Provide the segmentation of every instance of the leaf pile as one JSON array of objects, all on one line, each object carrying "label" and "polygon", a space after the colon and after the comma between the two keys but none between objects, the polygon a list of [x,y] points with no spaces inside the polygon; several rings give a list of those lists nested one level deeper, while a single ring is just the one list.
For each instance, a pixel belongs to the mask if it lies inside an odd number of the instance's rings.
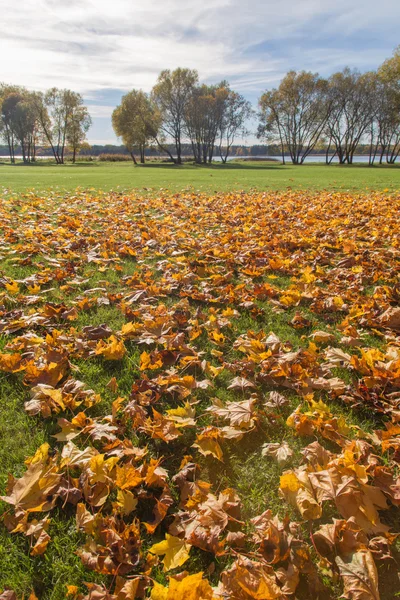
[{"label": "leaf pile", "polygon": [[[380,599],[378,570],[396,564],[396,531],[400,502],[400,196],[372,193],[358,196],[332,193],[235,194],[210,197],[186,193],[144,199],[121,193],[95,196],[78,191],[69,197],[4,197],[0,203],[1,254],[0,293],[0,375],[24,386],[20,407],[32,418],[32,427],[47,426],[48,440],[28,459],[21,476],[10,475],[3,496],[3,523],[11,535],[25,536],[32,557],[44,557],[51,544],[52,520],[72,516],[83,541],[75,550],[87,571],[98,575],[83,587],[65,581],[65,596],[74,600],[173,599],[248,600],[343,597],[353,600]],[[254,512],[254,504],[235,487],[230,464],[238,451],[244,459],[248,451],[260,472],[273,471],[276,482]],[[6,588],[0,596],[3,600],[23,597]],[[84,379],[92,364],[99,378]],[[270,510],[273,496],[281,511]]]}]

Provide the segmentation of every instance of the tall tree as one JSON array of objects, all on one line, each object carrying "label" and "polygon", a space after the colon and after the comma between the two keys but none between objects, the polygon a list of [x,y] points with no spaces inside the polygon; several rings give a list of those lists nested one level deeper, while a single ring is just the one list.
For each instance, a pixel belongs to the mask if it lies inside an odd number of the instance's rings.
[{"label": "tall tree", "polygon": [[377,145],[379,145],[380,159],[381,164],[385,155],[387,163],[394,163],[400,153],[400,45],[395,50],[392,57],[384,62],[378,70],[379,94],[378,108],[376,116],[377,128]]},{"label": "tall tree", "polygon": [[55,160],[59,164],[63,164],[68,132],[69,132],[72,125],[73,115],[77,113],[83,106],[83,97],[78,93],[65,89],[52,88],[44,94],[40,93],[35,93],[35,103],[40,125],[48,142],[52,149]]},{"label": "tall tree", "polygon": [[212,161],[216,140],[218,135],[221,130],[225,105],[229,92],[226,82],[221,82],[219,85],[209,86],[205,84],[194,88],[190,98],[187,103],[185,113],[185,130],[191,142],[195,160],[199,163],[211,163]]},{"label": "tall tree", "polygon": [[14,116],[16,107],[22,96],[23,88],[2,83],[0,86],[0,134],[8,145],[11,164],[15,162],[15,144],[16,140],[14,126]]},{"label": "tall tree", "polygon": [[73,158],[73,163],[75,163],[76,155],[79,151],[80,148],[86,139],[86,135],[92,123],[91,117],[86,106],[79,104],[72,107],[66,138],[69,145],[72,150]]},{"label": "tall tree", "polygon": [[139,151],[141,164],[145,162],[145,149],[152,140],[158,139],[158,133],[160,121],[160,116],[158,111],[154,106],[147,95],[141,90],[133,90],[121,98],[121,104],[113,111],[112,118],[112,122],[115,133],[121,138],[124,144],[131,155],[133,162],[137,164],[135,156],[135,152]]},{"label": "tall tree", "polygon": [[258,130],[258,137],[274,141],[279,141],[282,151],[283,162],[285,162],[284,155],[286,149],[289,153],[293,164],[302,164],[317,144],[325,126],[330,112],[330,105],[327,95],[327,82],[315,73],[290,71],[282,80],[279,87],[263,94],[259,102],[260,111],[259,115],[260,123]]},{"label": "tall tree", "polygon": [[396,88],[400,93],[400,45],[393,51],[393,56],[385,61],[384,62],[379,69],[379,73],[383,80],[385,80],[391,87]]},{"label": "tall tree", "polygon": [[224,103],[223,112],[221,121],[219,134],[220,138],[219,143],[219,151],[222,162],[226,163],[232,146],[237,135],[244,137],[248,132],[246,125],[249,119],[253,113],[250,102],[246,100],[243,96],[228,88],[228,93]]},{"label": "tall tree", "polygon": [[8,143],[10,159],[13,164],[15,161],[15,147],[17,143],[20,147],[24,163],[35,161],[36,146],[37,140],[40,134],[38,124],[37,114],[33,99],[33,94],[22,88],[11,87],[9,88],[3,88],[3,96],[1,102],[1,118],[3,134]]},{"label": "tall tree", "polygon": [[372,73],[360,74],[357,70],[352,71],[347,67],[341,72],[335,73],[329,79],[329,87],[328,92],[331,108],[324,132],[328,138],[327,161],[329,149],[333,145],[334,153],[330,160],[337,155],[340,165],[345,163],[352,164],[354,154],[363,137],[370,129],[376,107],[375,98],[376,82]]},{"label": "tall tree", "polygon": [[165,137],[172,140],[175,148],[176,158],[173,158],[174,162],[181,164],[182,160],[182,146],[185,124],[185,116],[188,102],[198,81],[198,74],[196,70],[182,68],[178,68],[173,71],[167,70],[162,71],[159,76],[157,82],[152,91],[152,98],[158,108],[161,115],[161,129]]}]

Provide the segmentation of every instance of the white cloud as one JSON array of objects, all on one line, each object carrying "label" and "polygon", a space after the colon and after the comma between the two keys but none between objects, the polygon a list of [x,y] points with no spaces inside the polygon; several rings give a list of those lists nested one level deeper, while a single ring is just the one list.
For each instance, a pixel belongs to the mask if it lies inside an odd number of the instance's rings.
[{"label": "white cloud", "polygon": [[[202,79],[237,78],[244,90],[263,88],[263,82],[276,81],[289,66],[290,42],[301,47],[307,68],[318,61],[310,40],[311,56],[307,51],[307,35],[311,41],[315,33],[330,35],[346,33],[351,36],[364,29],[382,27],[400,17],[400,3],[394,0],[353,0],[350,9],[347,0],[337,0],[335,4],[324,3],[319,0],[291,0],[281,3],[271,0],[256,0],[246,3],[241,0],[187,0],[183,5],[181,0],[148,0],[144,3],[133,0],[74,0],[58,4],[51,0],[24,0],[24,3],[7,3],[0,22],[1,79],[41,89],[52,86],[67,86],[86,93],[109,87],[124,89],[139,87],[149,91],[161,68],[173,68],[180,65],[199,69]],[[278,51],[275,55],[245,51],[265,42],[278,44],[281,39],[283,57]],[[319,32],[313,31],[313,23],[318,21]],[[330,61],[329,51],[324,58]]]},{"label": "white cloud", "polygon": [[112,113],[116,106],[98,105],[92,104],[88,104],[88,109],[90,114],[92,118],[111,118]]},{"label": "white cloud", "polygon": [[375,67],[389,55],[398,41],[396,25],[400,19],[400,2],[396,0],[340,0],[330,3],[319,0],[254,0],[246,2],[242,0],[161,0],[70,0],[59,4],[52,0],[26,0],[12,3],[0,0],[0,80],[42,90],[53,86],[70,88],[81,92],[94,103],[89,108],[95,120],[109,118],[114,100],[107,96],[107,90],[126,91],[134,87],[150,91],[161,69],[182,66],[198,69],[201,80],[212,82],[225,78],[237,89],[254,101],[263,89],[276,85],[285,72],[291,68],[317,70],[325,75],[348,64],[363,69]]}]

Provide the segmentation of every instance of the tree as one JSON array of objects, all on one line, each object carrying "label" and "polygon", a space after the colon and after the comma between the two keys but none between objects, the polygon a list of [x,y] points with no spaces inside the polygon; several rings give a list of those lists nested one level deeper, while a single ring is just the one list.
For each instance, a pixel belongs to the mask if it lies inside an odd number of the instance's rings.
[{"label": "tree", "polygon": [[223,112],[220,128],[220,137],[219,150],[222,162],[226,163],[232,146],[237,135],[244,137],[249,132],[246,128],[246,124],[253,112],[250,103],[241,95],[228,88],[228,93],[224,103]]},{"label": "tree", "polygon": [[383,63],[379,69],[379,74],[381,78],[385,81],[392,87],[396,89],[400,92],[400,44],[394,51],[392,57],[388,59]]},{"label": "tree", "polygon": [[145,149],[149,144],[152,139],[158,139],[158,133],[160,121],[160,116],[158,111],[154,106],[147,95],[141,90],[133,90],[121,98],[121,104],[113,111],[112,118],[112,123],[116,135],[122,138],[124,144],[131,155],[134,164],[138,164],[135,157],[135,151],[139,151],[141,164],[145,162]]},{"label": "tree", "polygon": [[260,110],[259,114],[260,122],[257,134],[259,138],[265,138],[269,141],[278,141],[281,146],[283,163],[285,163],[285,148],[289,153],[293,164],[302,164],[308,155],[312,152],[322,133],[330,113],[330,105],[327,94],[327,82],[314,73],[302,71],[298,73],[291,70],[283,79],[278,88],[264,93],[260,99],[259,104]]},{"label": "tree", "polygon": [[226,82],[221,82],[219,85],[209,86],[205,84],[194,88],[186,106],[185,115],[185,130],[191,142],[195,161],[198,163],[211,163],[212,161],[216,140],[218,135],[221,130],[226,100],[228,99],[229,91]]},{"label": "tree", "polygon": [[7,142],[11,164],[15,162],[15,140],[16,142],[14,127],[14,114],[16,106],[21,98],[22,90],[19,86],[13,86],[5,84],[0,84],[0,133],[5,141]]},{"label": "tree", "polygon": [[[39,122],[45,136],[52,150],[55,159],[58,164],[63,164],[65,149],[69,132],[74,128],[73,119],[73,115],[81,115],[83,119],[81,122],[83,128],[87,122],[87,117],[83,116],[84,112],[83,99],[80,94],[66,89],[61,90],[57,88],[53,88],[44,93],[36,93],[34,97]],[[82,134],[87,132],[82,130]]]},{"label": "tree", "polygon": [[3,134],[8,143],[10,159],[13,164],[15,161],[15,146],[17,142],[20,146],[23,160],[26,164],[35,160],[36,144],[39,135],[38,120],[32,93],[23,88],[11,87],[4,86],[1,104],[1,118]]},{"label": "tree", "polygon": [[80,148],[86,139],[86,135],[92,123],[91,117],[86,106],[79,104],[72,107],[66,138],[68,143],[72,150],[73,158],[73,163],[75,163],[76,155],[79,151]]},{"label": "tree", "polygon": [[360,74],[357,70],[352,71],[346,67],[342,72],[334,73],[329,80],[328,96],[331,108],[324,132],[328,138],[327,161],[330,148],[334,146],[334,155],[329,159],[330,163],[336,154],[340,164],[352,164],[354,154],[363,136],[367,133],[371,126],[376,108],[375,98],[376,86],[375,78],[372,73]]},{"label": "tree", "polygon": [[400,153],[400,45],[394,52],[393,57],[385,61],[378,70],[377,74],[379,91],[378,98],[378,107],[376,113],[376,130],[377,134],[375,144],[374,158],[379,146],[380,158],[379,162],[381,163],[385,155],[387,163],[394,163]]},{"label": "tree", "polygon": [[161,115],[161,129],[164,135],[168,139],[172,139],[175,149],[176,155],[176,159],[168,152],[173,161],[179,164],[182,162],[182,140],[185,127],[185,118],[188,102],[192,96],[195,87],[198,82],[198,74],[196,70],[179,68],[173,71],[167,70],[162,71],[159,76],[157,82],[152,91],[152,99],[156,105]]}]

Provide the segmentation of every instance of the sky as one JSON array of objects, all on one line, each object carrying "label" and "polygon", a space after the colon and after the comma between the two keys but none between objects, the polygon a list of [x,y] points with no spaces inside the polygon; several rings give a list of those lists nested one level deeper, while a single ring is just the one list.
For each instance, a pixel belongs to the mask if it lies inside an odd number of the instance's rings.
[{"label": "sky", "polygon": [[[185,67],[197,69],[201,80],[211,84],[227,78],[233,89],[241,93],[256,106],[261,93],[276,86],[288,70],[310,70],[326,76],[347,66],[364,71],[377,68],[393,51],[400,42],[400,0],[285,0],[163,0],[28,0],[11,3],[7,0],[0,0],[0,81],[22,85],[30,89],[44,90],[53,86],[72,89],[82,94],[92,116],[93,125],[87,136],[90,143],[117,143],[111,124],[111,114],[124,93],[135,87],[150,91],[160,71],[167,68]],[[255,137],[250,135],[247,142],[252,143]]]}]

